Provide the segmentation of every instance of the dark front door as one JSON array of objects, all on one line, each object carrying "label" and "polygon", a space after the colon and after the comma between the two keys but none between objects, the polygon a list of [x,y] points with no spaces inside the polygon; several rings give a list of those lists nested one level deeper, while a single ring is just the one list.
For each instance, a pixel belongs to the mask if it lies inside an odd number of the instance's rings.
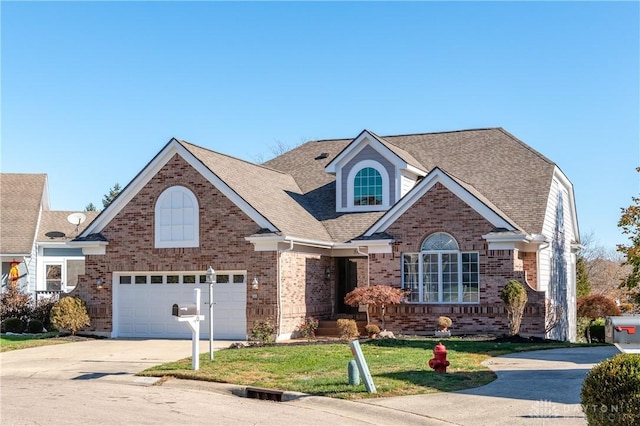
[{"label": "dark front door", "polygon": [[344,258],[336,258],[336,269],[337,273],[336,282],[336,314],[356,314],[358,311],[358,307],[353,307],[349,306],[344,303],[344,296],[358,286],[357,285],[358,280],[357,271],[357,264],[354,259]]}]

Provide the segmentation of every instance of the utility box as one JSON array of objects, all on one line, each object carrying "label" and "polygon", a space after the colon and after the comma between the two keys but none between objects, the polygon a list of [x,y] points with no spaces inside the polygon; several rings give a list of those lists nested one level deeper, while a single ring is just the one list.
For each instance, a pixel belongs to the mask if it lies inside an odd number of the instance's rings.
[{"label": "utility box", "polygon": [[606,318],[605,327],[605,342],[607,343],[614,344],[622,353],[640,353],[640,316],[614,316]]},{"label": "utility box", "polygon": [[172,309],[172,315],[178,317],[197,316],[197,308],[196,304],[173,304]]}]

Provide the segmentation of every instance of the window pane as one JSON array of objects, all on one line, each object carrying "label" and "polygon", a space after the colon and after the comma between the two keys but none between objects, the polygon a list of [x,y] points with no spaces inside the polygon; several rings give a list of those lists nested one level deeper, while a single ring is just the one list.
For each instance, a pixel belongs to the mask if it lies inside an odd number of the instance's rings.
[{"label": "window pane", "polygon": [[229,283],[229,280],[230,276],[228,275],[216,275],[216,282],[219,283]]},{"label": "window pane", "polygon": [[382,204],[382,178],[379,172],[373,168],[367,167],[358,172],[354,180],[354,205],[378,205]]},{"label": "window pane", "polygon": [[135,284],[146,284],[147,282],[147,276],[135,276]]},{"label": "window pane", "polygon": [[244,275],[233,275],[233,283],[244,283],[245,281]]},{"label": "window pane", "polygon": [[200,275],[199,278],[199,283],[206,283],[206,275]]},{"label": "window pane", "polygon": [[411,291],[408,297],[410,302],[420,302],[419,279],[419,258],[418,254],[403,254],[403,288]]},{"label": "window pane", "polygon": [[462,261],[464,272],[462,277],[463,293],[463,302],[479,302],[479,261],[477,253],[462,253]]},{"label": "window pane", "polygon": [[178,284],[179,282],[179,275],[168,275],[167,278],[167,284]]},{"label": "window pane", "polygon": [[187,275],[183,276],[183,283],[186,284],[195,284],[196,280],[196,276],[194,275]]},{"label": "window pane", "polygon": [[62,264],[55,264],[53,265],[46,265],[46,290],[51,291],[61,291],[62,279]]},{"label": "window pane", "polygon": [[120,276],[119,281],[120,284],[131,284],[132,280],[132,277],[130,276]]},{"label": "window pane", "polygon": [[421,301],[434,303],[439,301],[438,294],[438,254],[425,254],[422,256],[423,262],[423,300]]},{"label": "window pane", "polygon": [[151,278],[151,284],[161,284],[163,283],[162,276],[160,275],[152,275]]},{"label": "window pane", "polygon": [[452,237],[447,234],[443,233],[435,233],[430,236],[423,242],[421,250],[423,251],[448,250],[458,250],[458,246],[456,241]]},{"label": "window pane", "polygon": [[85,273],[85,260],[67,260],[67,266],[66,287],[68,292],[77,285],[79,276]]}]

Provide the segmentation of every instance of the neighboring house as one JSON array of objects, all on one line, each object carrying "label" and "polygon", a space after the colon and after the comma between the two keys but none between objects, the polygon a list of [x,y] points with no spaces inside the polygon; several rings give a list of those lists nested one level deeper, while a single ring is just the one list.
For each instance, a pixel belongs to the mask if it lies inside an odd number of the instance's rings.
[{"label": "neighboring house", "polygon": [[[88,304],[93,333],[114,337],[189,338],[190,329],[170,316],[172,304],[193,301],[193,288],[202,288],[202,312],[208,315],[205,270],[211,265],[218,273],[214,289],[214,338],[245,339],[257,320],[273,321],[279,340],[292,336],[305,315],[325,319],[363,315],[344,303],[344,295],[357,286],[386,284],[411,290],[407,302],[388,308],[387,328],[399,334],[432,334],[438,315],[452,317],[454,334],[507,333],[507,317],[498,292],[509,280],[516,279],[526,284],[529,300],[521,328],[522,334],[544,336],[548,300],[562,307],[561,321],[547,336],[563,340],[575,340],[575,259],[580,246],[573,186],[560,169],[552,162],[501,128],[382,137],[365,130],[354,139],[311,141],[259,166],[176,139],[169,141],[120,194],[70,245],[82,248],[86,258],[86,275],[81,277],[76,291]],[[202,336],[208,335],[204,321]]]},{"label": "neighboring house", "polygon": [[[84,256],[81,249],[67,246],[67,242],[78,236],[79,232],[97,216],[97,212],[85,212],[81,214],[67,211],[50,211],[47,174],[17,174],[1,173],[0,178],[0,255],[2,263],[2,289],[9,283],[12,265],[18,269],[17,285],[24,291],[31,293],[34,297],[59,293],[68,293],[75,288],[79,276],[84,274]],[[69,220],[69,216],[80,219],[84,217],[83,223],[72,224]]]}]

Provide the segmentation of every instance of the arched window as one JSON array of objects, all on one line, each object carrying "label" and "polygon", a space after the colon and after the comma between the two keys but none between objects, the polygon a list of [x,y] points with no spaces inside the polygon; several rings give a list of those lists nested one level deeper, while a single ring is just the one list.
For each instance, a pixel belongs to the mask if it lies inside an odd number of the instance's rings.
[{"label": "arched window", "polygon": [[389,185],[389,176],[387,170],[380,164],[372,160],[364,160],[355,165],[350,171],[347,178],[347,207],[359,211],[378,211],[389,207],[390,200]]},{"label": "arched window", "polygon": [[379,172],[375,169],[371,167],[367,167],[360,170],[356,175],[354,179],[354,195],[353,202],[355,206],[366,205],[382,205],[383,201],[382,178]]},{"label": "arched window", "polygon": [[161,248],[194,247],[199,247],[199,207],[197,199],[191,190],[181,186],[174,186],[167,189],[161,194],[156,203],[155,210],[155,248]]},{"label": "arched window", "polygon": [[461,252],[455,239],[447,233],[435,233],[426,238],[421,246],[421,253],[403,253],[403,288],[411,290],[409,301],[420,303],[479,303],[479,257],[477,252]]}]

